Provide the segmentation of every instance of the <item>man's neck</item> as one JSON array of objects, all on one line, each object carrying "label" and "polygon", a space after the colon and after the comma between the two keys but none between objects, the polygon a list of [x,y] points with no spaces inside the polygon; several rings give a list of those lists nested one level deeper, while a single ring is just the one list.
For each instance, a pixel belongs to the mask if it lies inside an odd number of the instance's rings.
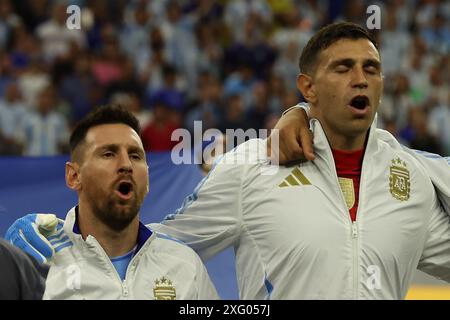
[{"label": "man's neck", "polygon": [[311,114],[311,118],[317,119],[320,123],[329,143],[330,147],[335,150],[350,151],[362,150],[365,146],[369,131],[369,129],[359,134],[346,134],[332,127],[323,119],[321,114],[317,106],[313,106],[310,110]]},{"label": "man's neck", "polygon": [[354,151],[363,149],[365,145],[366,139],[366,138],[368,134],[367,132],[359,136],[353,137],[348,137],[335,134],[329,134],[325,131],[326,134],[330,145],[332,149],[336,150],[349,151]]},{"label": "man's neck", "polygon": [[90,208],[84,206],[80,203],[79,205],[78,224],[81,234],[85,241],[88,235],[90,235],[96,239],[110,258],[123,255],[129,252],[135,247],[137,239],[139,227],[139,219],[138,215],[126,228],[121,231],[117,231],[113,230],[98,219],[95,216]]}]

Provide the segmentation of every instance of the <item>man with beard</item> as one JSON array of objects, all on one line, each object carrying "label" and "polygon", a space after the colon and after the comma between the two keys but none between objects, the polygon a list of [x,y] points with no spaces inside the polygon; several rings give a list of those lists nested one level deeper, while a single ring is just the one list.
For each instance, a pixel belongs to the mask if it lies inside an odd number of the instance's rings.
[{"label": "man with beard", "polygon": [[92,112],[77,125],[70,138],[71,161],[66,163],[65,174],[67,186],[78,193],[78,204],[68,212],[63,226],[59,232],[48,238],[50,242],[56,245],[55,254],[51,260],[44,299],[217,299],[217,294],[199,257],[189,248],[149,229],[139,221],[139,210],[149,188],[148,168],[142,142],[139,136],[139,124],[135,117],[128,112],[118,107],[100,107]]}]

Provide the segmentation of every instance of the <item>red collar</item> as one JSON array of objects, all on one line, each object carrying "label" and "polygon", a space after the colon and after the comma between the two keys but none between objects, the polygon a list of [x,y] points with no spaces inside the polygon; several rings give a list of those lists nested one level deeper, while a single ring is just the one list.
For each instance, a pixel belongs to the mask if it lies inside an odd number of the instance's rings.
[{"label": "red collar", "polygon": [[336,150],[332,149],[332,152],[336,167],[337,171],[345,171],[352,170],[350,171],[361,169],[365,148],[360,150],[352,151]]}]

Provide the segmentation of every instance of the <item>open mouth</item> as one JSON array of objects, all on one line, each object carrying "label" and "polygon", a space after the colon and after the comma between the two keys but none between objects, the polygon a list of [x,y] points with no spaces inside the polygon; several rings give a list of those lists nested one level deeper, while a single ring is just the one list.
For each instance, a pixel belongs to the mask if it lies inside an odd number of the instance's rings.
[{"label": "open mouth", "polygon": [[124,182],[120,182],[116,192],[120,197],[124,199],[128,199],[131,198],[132,193],[133,189],[133,185],[132,183],[123,181]]},{"label": "open mouth", "polygon": [[351,100],[350,105],[352,107],[359,110],[364,110],[369,104],[369,100],[367,96],[359,95],[361,96],[356,96]]}]

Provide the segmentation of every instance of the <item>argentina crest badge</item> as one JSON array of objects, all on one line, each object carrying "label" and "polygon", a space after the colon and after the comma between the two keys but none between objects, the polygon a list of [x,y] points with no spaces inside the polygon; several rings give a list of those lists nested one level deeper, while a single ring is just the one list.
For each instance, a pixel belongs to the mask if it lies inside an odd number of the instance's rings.
[{"label": "argentina crest badge", "polygon": [[399,158],[395,158],[397,159],[392,159],[392,164],[390,168],[389,184],[390,190],[391,195],[396,199],[402,201],[407,201],[410,196],[410,174],[407,168],[406,163]]},{"label": "argentina crest badge", "polygon": [[169,278],[163,277],[160,279],[155,280],[155,285],[153,289],[154,295],[155,300],[176,300],[176,290],[172,283],[173,282],[168,279]]}]

